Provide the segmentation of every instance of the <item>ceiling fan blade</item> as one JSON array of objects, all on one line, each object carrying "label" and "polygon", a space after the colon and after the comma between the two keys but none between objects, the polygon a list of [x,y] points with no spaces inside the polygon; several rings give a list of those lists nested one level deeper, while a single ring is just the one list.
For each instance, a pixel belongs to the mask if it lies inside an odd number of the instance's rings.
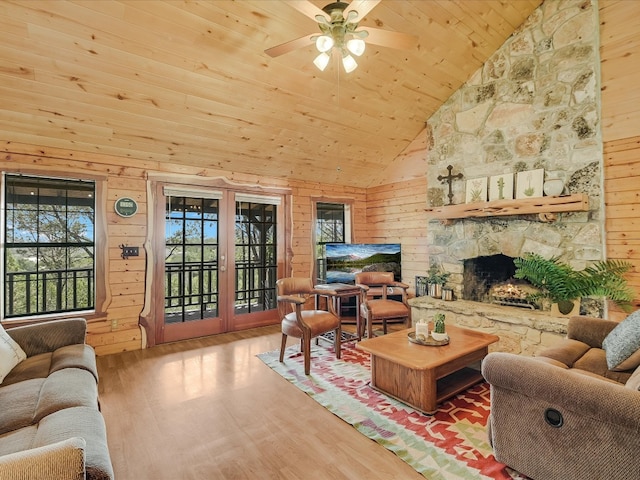
[{"label": "ceiling fan blade", "polygon": [[366,26],[362,26],[361,29],[368,31],[369,34],[366,38],[366,42],[373,44],[392,48],[408,50],[414,48],[418,43],[418,37],[414,35],[390,31]]},{"label": "ceiling fan blade", "polygon": [[286,3],[306,16],[310,18],[315,21],[319,21],[316,18],[318,15],[328,20],[330,20],[329,16],[322,10],[307,0],[285,0],[285,4]]},{"label": "ceiling fan blade", "polygon": [[284,43],[267,49],[265,51],[268,55],[272,57],[276,57],[284,54],[299,48],[302,48],[311,45],[313,41],[311,37],[315,37],[319,34],[310,34]]},{"label": "ceiling fan blade", "polygon": [[345,10],[343,14],[346,19],[350,11],[357,11],[357,16],[350,22],[357,22],[361,20],[374,8],[379,4],[381,0],[353,0]]}]

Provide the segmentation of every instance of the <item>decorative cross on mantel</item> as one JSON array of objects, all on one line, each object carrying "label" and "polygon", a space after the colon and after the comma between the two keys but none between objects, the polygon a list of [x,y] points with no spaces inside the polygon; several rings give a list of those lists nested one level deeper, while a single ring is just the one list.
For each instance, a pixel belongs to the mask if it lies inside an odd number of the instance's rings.
[{"label": "decorative cross on mantel", "polygon": [[440,175],[436,178],[442,183],[447,182],[448,184],[448,191],[449,205],[453,205],[453,200],[452,183],[454,179],[462,179],[464,174],[460,173],[453,175],[452,174],[453,165],[447,165],[448,174],[447,176]]}]

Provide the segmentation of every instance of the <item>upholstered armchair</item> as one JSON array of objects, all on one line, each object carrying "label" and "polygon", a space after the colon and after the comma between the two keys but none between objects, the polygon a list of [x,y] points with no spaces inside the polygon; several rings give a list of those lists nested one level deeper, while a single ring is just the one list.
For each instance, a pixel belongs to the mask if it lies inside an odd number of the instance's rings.
[{"label": "upholstered armchair", "polygon": [[333,302],[327,302],[329,311],[313,309],[304,309],[307,302],[315,304],[315,296],[324,292],[315,291],[310,278],[290,277],[276,280],[278,309],[281,320],[282,336],[279,360],[283,362],[287,339],[290,336],[301,339],[301,349],[304,355],[304,367],[306,376],[310,373],[310,361],[311,339],[328,332],[333,331],[336,359],[341,357],[341,321],[335,310]]},{"label": "upholstered armchair", "polygon": [[491,411],[487,428],[496,459],[534,480],[579,480],[590,479],[629,480],[637,478],[640,466],[640,369],[637,365],[640,319],[637,311],[635,342],[631,341],[634,334],[622,324],[613,321],[583,317],[570,318],[567,337],[558,344],[532,357],[496,352],[490,354],[483,360],[482,373],[491,386]]},{"label": "upholstered armchair", "polygon": [[[407,290],[409,286],[405,283],[394,281],[394,276],[392,272],[360,272],[355,275],[355,284],[361,288],[361,314],[365,321],[368,339],[372,337],[373,331],[372,326],[374,322],[383,323],[383,333],[387,334],[387,322],[404,322],[408,329],[411,325],[411,309],[407,301]],[[388,296],[399,296],[400,300],[392,299]]]}]

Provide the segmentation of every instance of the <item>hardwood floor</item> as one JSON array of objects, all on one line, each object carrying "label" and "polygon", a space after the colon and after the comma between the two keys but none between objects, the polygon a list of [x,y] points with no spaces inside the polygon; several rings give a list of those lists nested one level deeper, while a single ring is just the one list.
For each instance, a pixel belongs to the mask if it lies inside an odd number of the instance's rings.
[{"label": "hardwood floor", "polygon": [[[150,349],[98,357],[100,400],[107,427],[109,447],[117,480],[168,479],[222,479],[345,480],[364,479],[408,480],[424,478],[392,453],[359,433],[267,367],[254,355],[279,348],[280,336],[279,325],[162,345]],[[290,338],[290,345],[298,341]]]}]

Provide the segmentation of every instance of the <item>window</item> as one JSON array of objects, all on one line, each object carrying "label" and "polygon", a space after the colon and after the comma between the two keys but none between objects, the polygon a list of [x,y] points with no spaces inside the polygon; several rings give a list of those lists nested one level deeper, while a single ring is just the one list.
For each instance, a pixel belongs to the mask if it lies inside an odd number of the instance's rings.
[{"label": "window", "polygon": [[94,278],[95,252],[95,182],[89,181],[54,179],[6,174],[4,180],[4,202],[5,206],[3,263],[4,271],[4,318],[85,310],[93,310],[95,303],[95,282]]},{"label": "window", "polygon": [[318,283],[323,283],[326,279],[326,270],[324,249],[324,245],[328,243],[348,243],[349,237],[349,224],[347,215],[349,206],[344,204],[318,202],[316,205],[315,251],[316,261],[316,275]]}]

